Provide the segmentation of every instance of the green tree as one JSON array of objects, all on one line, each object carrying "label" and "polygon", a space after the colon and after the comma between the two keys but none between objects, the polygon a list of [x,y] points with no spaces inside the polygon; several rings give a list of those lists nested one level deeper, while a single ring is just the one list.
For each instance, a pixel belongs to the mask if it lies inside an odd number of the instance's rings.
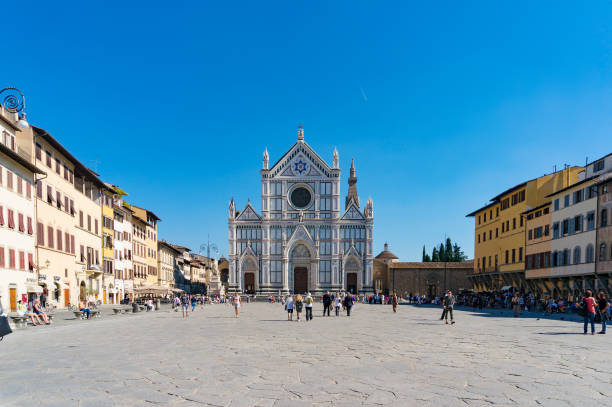
[{"label": "green tree", "polygon": [[466,256],[457,243],[456,242],[453,246],[453,261],[456,262],[461,262],[466,260]]},{"label": "green tree", "polygon": [[447,256],[444,245],[445,244],[441,243],[438,250],[439,254],[440,261],[447,261],[446,259],[447,257],[445,256]]},{"label": "green tree", "polygon": [[426,262],[426,258],[427,254],[426,252],[425,245],[423,246],[422,255],[422,262]]},{"label": "green tree", "polygon": [[438,250],[435,246],[433,249],[432,256],[431,260],[434,262],[439,262],[440,260],[440,258]]},{"label": "green tree", "polygon": [[447,261],[450,262],[455,261],[454,259],[454,255],[452,243],[450,238],[447,237],[445,245],[445,251],[446,259],[443,261]]}]

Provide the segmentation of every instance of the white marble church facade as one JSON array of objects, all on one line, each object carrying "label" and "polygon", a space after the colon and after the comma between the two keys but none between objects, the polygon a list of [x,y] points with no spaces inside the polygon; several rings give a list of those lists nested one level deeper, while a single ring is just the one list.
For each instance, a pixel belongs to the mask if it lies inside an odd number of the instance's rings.
[{"label": "white marble church facade", "polygon": [[373,225],[373,204],[370,198],[362,211],[356,189],[354,162],[351,166],[348,193],[345,200],[345,209],[341,209],[341,175],[338,153],[335,149],[331,168],[304,140],[303,128],[299,127],[297,142],[270,168],[267,149],[264,153],[261,174],[261,213],[257,212],[250,202],[240,211],[236,211],[236,204],[232,198],[229,205],[229,291],[260,294],[297,293],[309,292],[319,294],[327,290],[333,291],[346,290],[355,293],[368,293],[373,291],[373,257],[372,253]]}]

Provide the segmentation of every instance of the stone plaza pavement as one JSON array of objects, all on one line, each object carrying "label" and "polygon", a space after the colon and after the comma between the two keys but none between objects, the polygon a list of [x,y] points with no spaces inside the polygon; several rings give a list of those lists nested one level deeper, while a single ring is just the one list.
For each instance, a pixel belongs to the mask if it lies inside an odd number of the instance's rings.
[{"label": "stone plaza pavement", "polygon": [[280,304],[252,303],[243,305],[239,319],[234,319],[232,307],[222,304],[207,305],[185,320],[170,310],[129,315],[107,315],[99,320],[65,322],[17,331],[0,342],[0,406],[379,406],[612,406],[612,335],[582,336],[582,325],[575,322],[532,318],[524,319],[477,315],[467,311],[456,311],[457,325],[445,325],[439,321],[440,309],[400,305],[398,314],[393,314],[390,306],[357,304],[351,317],[321,317],[321,304],[315,304],[315,319],[310,322],[288,322]]}]

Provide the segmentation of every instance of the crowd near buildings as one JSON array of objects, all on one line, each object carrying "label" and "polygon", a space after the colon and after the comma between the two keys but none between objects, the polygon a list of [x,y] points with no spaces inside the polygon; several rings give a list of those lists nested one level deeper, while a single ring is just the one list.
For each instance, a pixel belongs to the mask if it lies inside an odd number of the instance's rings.
[{"label": "crowd near buildings", "polygon": [[515,289],[542,297],[563,298],[579,298],[588,288],[594,292],[601,290],[612,294],[612,153],[583,166],[567,166],[561,170],[520,183],[492,198],[488,204],[466,216],[475,218],[475,260],[469,277],[476,291],[500,291]]},{"label": "crowd near buildings", "polygon": [[[212,286],[217,291],[221,289],[223,273],[218,271],[219,263],[214,259],[190,253],[190,249],[158,239],[158,225],[161,220],[153,211],[126,201],[127,193],[118,186],[103,180],[100,175],[87,167],[45,129],[28,124],[24,115],[2,104],[0,112],[0,300],[5,310],[15,311],[19,300],[29,304],[39,298],[42,303],[61,308],[77,304],[82,300],[106,304],[113,304],[147,295],[170,295],[175,292],[204,293]],[[222,260],[220,265],[224,270],[227,283],[227,262]]]}]

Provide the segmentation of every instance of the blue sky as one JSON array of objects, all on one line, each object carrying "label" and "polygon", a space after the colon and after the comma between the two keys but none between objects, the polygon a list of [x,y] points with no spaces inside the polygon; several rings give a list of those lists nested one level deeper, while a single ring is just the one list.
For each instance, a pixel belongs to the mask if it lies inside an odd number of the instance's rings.
[{"label": "blue sky", "polygon": [[355,158],[361,202],[372,196],[375,210],[375,254],[387,240],[401,260],[420,260],[423,243],[428,249],[448,236],[459,242],[469,256],[473,256],[473,221],[464,216],[513,184],[552,171],[553,165],[582,164],[612,151],[612,4],[608,2],[364,2],[360,1],[198,2],[93,2],[39,2],[25,10],[23,1],[3,4],[3,61],[0,65],[0,87],[15,85],[27,94],[29,121],[48,130],[87,165],[98,170],[102,178],[129,191],[131,202],[151,209],[162,218],[159,236],[197,250],[208,237],[227,255],[227,201],[233,196],[241,208],[250,197],[259,209],[261,156],[266,146],[274,163],[295,141],[297,124],[304,124],[306,141],[331,163],[332,148],[338,147],[345,183],[351,157]]}]

